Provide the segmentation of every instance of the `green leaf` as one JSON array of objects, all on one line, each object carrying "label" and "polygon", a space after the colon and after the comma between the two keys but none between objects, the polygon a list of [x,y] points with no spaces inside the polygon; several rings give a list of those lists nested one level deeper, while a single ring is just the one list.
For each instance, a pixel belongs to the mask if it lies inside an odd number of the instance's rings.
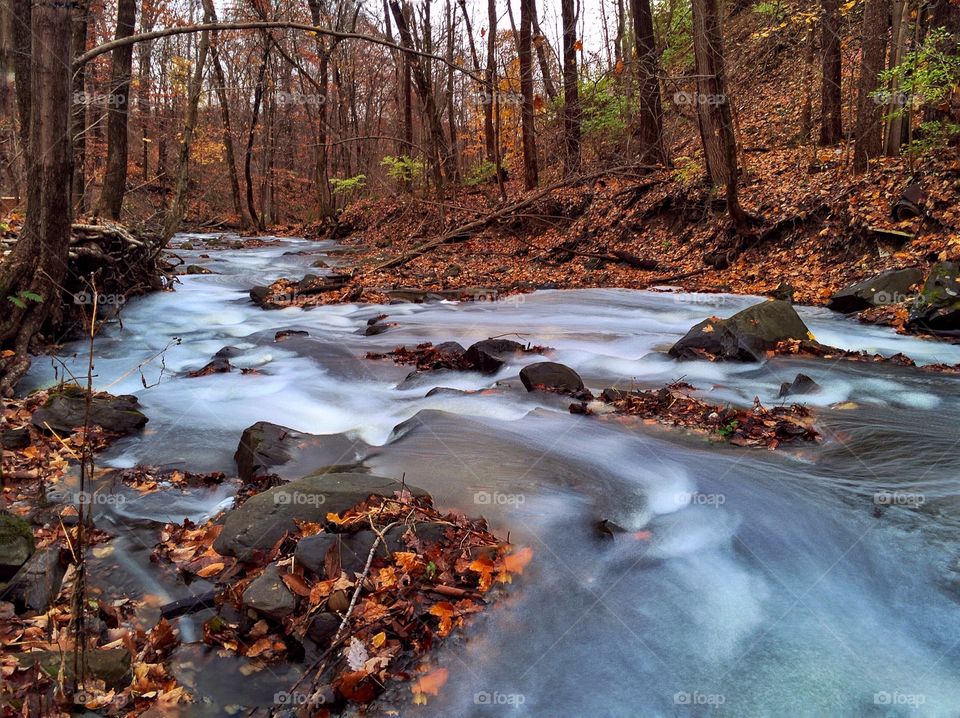
[{"label": "green leaf", "polygon": [[7,299],[9,301],[13,304],[20,309],[26,309],[26,304],[20,299],[14,296],[8,296]]},{"label": "green leaf", "polygon": [[41,303],[44,301],[43,297],[33,292],[27,291],[23,291],[20,295],[21,298],[29,300],[37,303]]}]

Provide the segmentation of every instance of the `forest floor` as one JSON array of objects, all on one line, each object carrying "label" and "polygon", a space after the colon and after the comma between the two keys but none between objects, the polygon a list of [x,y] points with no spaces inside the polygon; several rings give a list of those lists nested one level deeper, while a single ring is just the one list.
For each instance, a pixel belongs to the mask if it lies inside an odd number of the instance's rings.
[{"label": "forest floor", "polygon": [[[378,269],[379,265],[495,210],[496,187],[462,193],[441,208],[435,199],[408,196],[356,202],[339,219],[352,230],[341,242],[356,249],[349,258],[365,299],[375,300],[384,289],[413,288],[426,291],[463,290],[467,296],[481,288],[507,293],[543,288],[623,287],[646,288],[667,284],[693,291],[788,296],[800,304],[824,304],[839,287],[887,269],[930,264],[960,258],[960,155],[927,161],[923,174],[911,173],[905,160],[883,159],[866,175],[854,177],[844,165],[841,148],[801,148],[747,152],[741,203],[759,219],[758,240],[721,269],[705,265],[704,258],[730,247],[734,235],[721,198],[698,180],[690,183],[678,168],[642,175],[615,172],[557,190],[460,241],[440,244],[400,266]],[[912,175],[924,187],[926,216],[896,223],[891,217],[890,206],[899,199]],[[309,235],[317,228],[291,227],[289,232]],[[510,187],[510,197],[522,197],[519,188]]]}]

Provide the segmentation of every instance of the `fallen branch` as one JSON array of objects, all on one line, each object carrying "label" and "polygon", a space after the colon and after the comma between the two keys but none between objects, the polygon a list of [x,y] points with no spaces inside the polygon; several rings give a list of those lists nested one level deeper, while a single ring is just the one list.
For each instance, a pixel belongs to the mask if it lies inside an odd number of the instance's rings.
[{"label": "fallen branch", "polygon": [[[399,267],[435,248],[445,244],[466,239],[492,224],[506,218],[515,216],[556,190],[593,180],[600,177],[607,176],[616,171],[608,169],[585,175],[579,175],[562,180],[520,200],[511,203],[475,220],[459,226],[434,239],[421,244],[402,254],[372,267],[367,271],[374,272]],[[641,169],[638,165],[622,169]],[[650,170],[656,167],[645,167]]]}]

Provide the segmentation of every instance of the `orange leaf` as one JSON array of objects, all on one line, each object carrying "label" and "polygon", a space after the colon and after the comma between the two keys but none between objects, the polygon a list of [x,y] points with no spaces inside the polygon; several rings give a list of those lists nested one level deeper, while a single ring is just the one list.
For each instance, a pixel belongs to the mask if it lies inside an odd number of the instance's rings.
[{"label": "orange leaf", "polygon": [[249,657],[255,657],[273,648],[273,642],[268,636],[257,641],[247,650],[246,655]]},{"label": "orange leaf", "polygon": [[296,594],[300,596],[306,597],[311,595],[311,588],[306,584],[302,578],[294,574],[284,574],[282,579],[289,589]]},{"label": "orange leaf", "polygon": [[437,696],[441,687],[447,682],[449,673],[447,669],[443,668],[439,668],[423,676],[410,686],[415,698],[415,703],[420,704],[426,704],[425,694]]},{"label": "orange leaf", "polygon": [[515,553],[505,556],[503,560],[503,566],[506,571],[522,575],[524,569],[533,557],[533,552],[530,547],[526,547]]},{"label": "orange leaf", "polygon": [[221,572],[225,568],[225,564],[221,562],[217,562],[208,565],[198,571],[196,575],[202,578],[207,578],[215,575]]},{"label": "orange leaf", "polygon": [[394,559],[397,565],[404,571],[408,573],[412,571],[417,565],[419,561],[419,557],[416,553],[408,552],[394,552]]},{"label": "orange leaf", "polygon": [[446,601],[442,601],[435,604],[430,608],[429,613],[440,618],[439,627],[439,635],[442,637],[448,635],[452,629],[452,619],[456,614],[456,610],[452,604]]}]

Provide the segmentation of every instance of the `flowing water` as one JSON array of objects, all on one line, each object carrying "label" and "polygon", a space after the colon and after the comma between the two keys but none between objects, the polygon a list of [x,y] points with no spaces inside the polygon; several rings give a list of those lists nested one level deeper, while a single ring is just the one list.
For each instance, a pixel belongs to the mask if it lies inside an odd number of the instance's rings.
[{"label": "flowing water", "polygon": [[[334,245],[287,238],[260,249],[216,251],[205,264],[220,275],[185,276],[176,290],[131,301],[123,310],[123,326],[107,328],[96,347],[96,388],[138,395],[150,422],[144,434],[121,440],[100,462],[120,468],[144,463],[233,472],[232,455],[243,428],[261,419],[312,433],[349,432],[378,447],[366,462],[377,474],[400,477],[431,492],[438,505],[488,517],[494,531],[534,550],[534,560],[501,601],[471,628],[466,639],[443,646],[436,660],[450,671],[449,683],[427,706],[401,706],[401,716],[960,715],[960,452],[960,379],[910,368],[843,361],[778,359],[756,366],[673,361],[663,352],[693,324],[711,314],[728,316],[760,298],[608,289],[547,291],[491,302],[335,306],[265,312],[249,302],[248,289],[281,276],[301,277],[318,257],[337,259]],[[523,359],[493,375],[440,372],[400,385],[410,368],[364,358],[365,353],[428,341],[472,341],[498,335],[555,348],[553,359],[577,369],[588,386],[657,386],[682,377],[715,403],[776,404],[780,384],[803,370],[824,388],[804,400],[815,407],[824,442],[775,452],[727,447],[662,427],[571,415],[557,396],[525,393],[516,376]],[[99,523],[122,536],[96,571],[109,593],[148,597],[153,605],[195,592],[147,561],[159,522],[203,519],[230,505],[230,488],[135,495],[102,508]],[[187,646],[178,653],[177,673],[199,699],[183,715],[227,715],[241,706],[268,705],[298,669],[213,660],[201,646]],[[921,362],[960,362],[960,347],[896,335],[819,309],[801,308],[800,313],[820,341],[843,348],[906,354]],[[185,378],[225,345],[241,350],[233,365],[260,371]],[[647,537],[599,541],[592,526],[603,517]],[[37,360],[28,384],[49,384],[60,363]],[[367,320],[385,312],[396,325],[380,336],[362,336]],[[63,361],[76,374],[86,370],[79,343]],[[196,640],[200,617],[178,621],[184,640]],[[274,342],[278,329],[306,329],[310,336]],[[493,392],[424,396],[437,386]],[[194,263],[200,251],[182,251]]]}]

